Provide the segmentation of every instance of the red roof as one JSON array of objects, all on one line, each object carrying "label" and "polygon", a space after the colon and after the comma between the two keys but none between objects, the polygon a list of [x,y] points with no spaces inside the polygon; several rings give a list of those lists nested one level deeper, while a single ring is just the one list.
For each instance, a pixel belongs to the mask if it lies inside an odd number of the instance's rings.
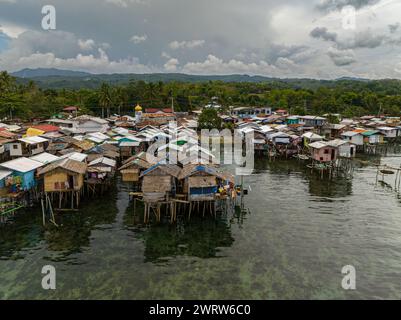
[{"label": "red roof", "polygon": [[31,126],[31,128],[33,128],[46,132],[52,132],[59,131],[60,129],[59,127],[51,125],[45,124],[43,125],[39,125]]},{"label": "red roof", "polygon": [[8,131],[3,128],[0,128],[0,137],[5,138],[12,138],[16,136],[16,134]]},{"label": "red roof", "polygon": [[168,113],[173,113],[173,112],[172,108],[162,108],[164,109],[156,108],[148,108],[144,111],[147,113],[155,113],[159,112]]}]

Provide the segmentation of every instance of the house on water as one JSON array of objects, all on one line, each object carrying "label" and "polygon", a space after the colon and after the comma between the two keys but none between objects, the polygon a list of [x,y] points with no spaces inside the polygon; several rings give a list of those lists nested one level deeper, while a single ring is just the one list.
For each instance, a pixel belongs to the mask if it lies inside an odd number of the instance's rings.
[{"label": "house on water", "polygon": [[359,147],[359,146],[363,146],[364,142],[364,137],[362,134],[362,132],[356,131],[348,131],[343,133],[342,132],[341,137],[342,139],[354,144]]},{"label": "house on water", "polygon": [[323,139],[323,137],[319,135],[312,132],[306,132],[301,136],[303,141],[303,145],[306,147],[308,147],[309,144],[315,142],[324,140]]},{"label": "house on water", "polygon": [[377,145],[375,144],[380,144],[384,143],[384,134],[382,133],[378,130],[369,130],[361,133],[363,137],[364,144],[372,144]]},{"label": "house on water", "polygon": [[352,158],[356,156],[357,149],[355,145],[347,141],[339,139],[334,139],[336,140],[331,140],[325,143],[327,144],[327,145],[337,149],[337,153],[338,157],[347,158]]},{"label": "house on water", "polygon": [[187,194],[189,201],[214,201],[219,190],[221,188],[227,187],[232,188],[234,187],[234,179],[230,174],[219,172],[216,167],[199,164],[189,164],[182,169],[178,178],[182,186],[182,193]]},{"label": "house on water", "polygon": [[158,163],[158,164],[152,166],[141,174],[140,178],[142,178],[142,189],[144,201],[150,203],[154,203],[166,201],[169,201],[170,198],[175,195],[177,189],[176,185],[176,181],[181,170],[177,165],[170,165]]},{"label": "house on water", "polygon": [[142,172],[148,169],[152,166],[149,162],[146,161],[146,153],[142,152],[136,156],[132,157],[123,163],[123,164],[119,169],[120,172],[122,176],[122,181],[125,182],[132,182],[135,184],[139,182],[139,177]]},{"label": "house on water", "polygon": [[378,127],[377,130],[378,130],[384,135],[385,139],[393,139],[397,138],[400,134],[399,132],[401,132],[398,127]]},{"label": "house on water", "polygon": [[10,177],[12,175],[13,171],[9,170],[0,169],[0,197],[2,197],[6,196],[9,192],[8,188],[6,186],[6,178]]},{"label": "house on water", "polygon": [[301,124],[305,126],[306,127],[320,128],[324,126],[327,120],[323,117],[306,115],[307,116],[299,116],[299,124]]},{"label": "house on water", "polygon": [[67,158],[52,163],[38,171],[38,174],[44,178],[44,190],[46,194],[50,194],[52,199],[58,198],[59,208],[61,208],[63,204],[70,206],[71,203],[71,209],[79,206],[80,197],[84,184],[84,177],[86,173],[87,167],[86,163],[73,160]]},{"label": "house on water", "polygon": [[25,157],[22,157],[0,164],[1,168],[12,171],[12,175],[6,178],[6,187],[10,187],[9,188],[10,193],[17,193],[23,191],[31,190],[37,186],[37,181],[35,175],[36,170],[42,167],[43,165],[42,163]]},{"label": "house on water", "polygon": [[328,142],[326,142],[320,141],[309,144],[309,147],[311,151],[311,156],[313,160],[324,163],[327,162],[332,162],[336,161],[338,155],[338,151],[337,147],[332,146],[327,143]]},{"label": "house on water", "polygon": [[100,157],[90,162],[89,162],[87,170],[88,174],[87,175],[87,180],[93,180],[96,182],[100,183],[104,182],[107,178],[111,179],[114,176],[116,168],[116,161],[112,159],[110,159],[106,157]]},{"label": "house on water", "polygon": [[21,138],[14,142],[10,144],[10,149],[9,149],[11,157],[17,157],[26,156],[28,157],[44,152],[49,142],[50,141],[46,139],[38,136],[29,137]]}]

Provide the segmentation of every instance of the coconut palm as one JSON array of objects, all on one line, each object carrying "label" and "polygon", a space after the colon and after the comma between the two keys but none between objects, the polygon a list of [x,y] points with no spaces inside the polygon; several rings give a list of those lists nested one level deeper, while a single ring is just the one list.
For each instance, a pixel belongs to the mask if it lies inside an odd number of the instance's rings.
[{"label": "coconut palm", "polygon": [[102,83],[98,94],[99,100],[99,104],[102,108],[102,118],[104,118],[104,111],[105,107],[107,111],[107,117],[109,117],[110,113],[110,106],[112,105],[112,101],[110,91],[110,86],[106,83]]}]

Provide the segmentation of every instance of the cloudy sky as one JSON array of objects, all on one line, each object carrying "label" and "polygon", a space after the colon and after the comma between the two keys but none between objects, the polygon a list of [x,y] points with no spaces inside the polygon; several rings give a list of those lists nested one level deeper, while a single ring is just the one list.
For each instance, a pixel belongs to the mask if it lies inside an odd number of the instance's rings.
[{"label": "cloudy sky", "polygon": [[[63,69],[86,71],[94,73],[124,73],[179,72],[194,74],[245,74],[281,77],[301,77],[330,79],[345,76],[372,78],[401,78],[401,0],[84,0],[45,0],[0,0],[0,70],[16,71],[25,68],[52,67]],[[42,30],[42,6],[52,4],[56,9],[56,30]]]}]

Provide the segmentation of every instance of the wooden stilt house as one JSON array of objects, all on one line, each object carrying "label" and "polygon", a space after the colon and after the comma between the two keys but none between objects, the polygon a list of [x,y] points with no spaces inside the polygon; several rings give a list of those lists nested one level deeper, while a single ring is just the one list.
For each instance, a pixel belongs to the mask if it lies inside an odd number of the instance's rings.
[{"label": "wooden stilt house", "polygon": [[69,205],[71,200],[71,209],[79,205],[80,197],[84,184],[84,177],[86,173],[87,167],[86,163],[66,158],[55,162],[54,162],[39,170],[38,174],[44,177],[44,190],[46,194],[52,194],[50,198],[58,197],[59,207],[60,209],[64,203],[65,204]]}]

